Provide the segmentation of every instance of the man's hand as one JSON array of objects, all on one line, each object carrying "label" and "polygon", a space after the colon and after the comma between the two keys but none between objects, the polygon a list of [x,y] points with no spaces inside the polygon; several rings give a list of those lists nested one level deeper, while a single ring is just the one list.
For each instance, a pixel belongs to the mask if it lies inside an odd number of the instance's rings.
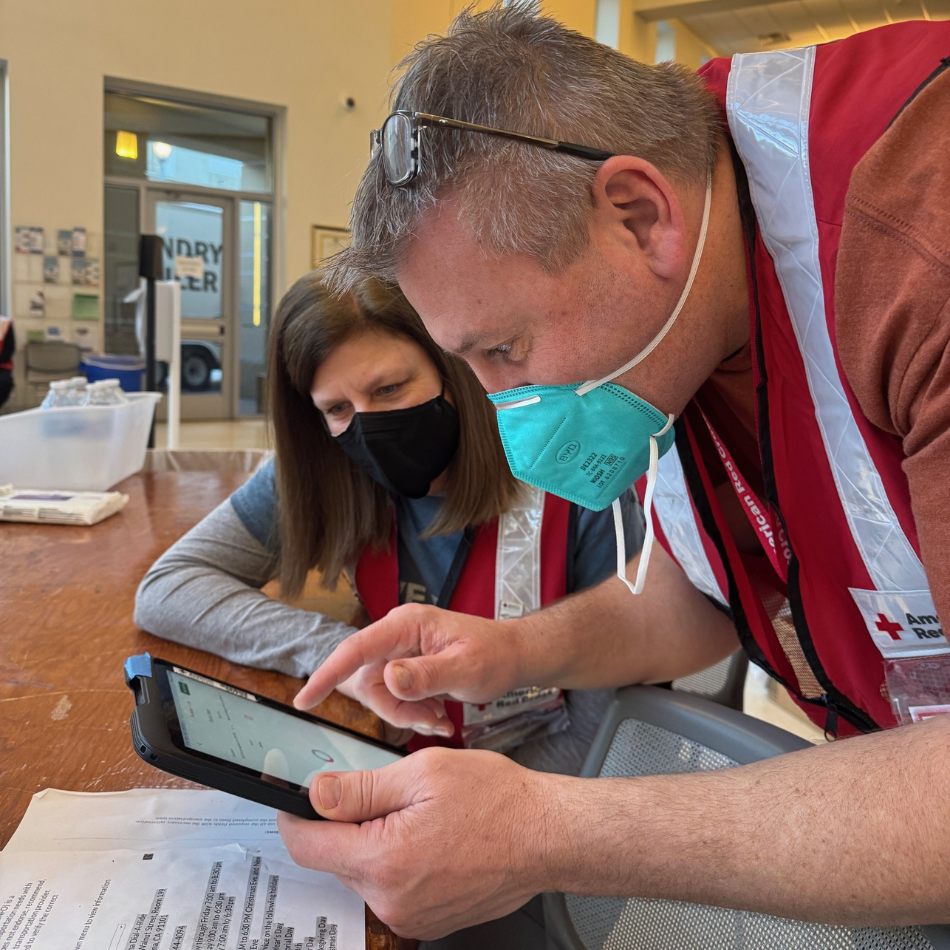
[{"label": "man's hand", "polygon": [[516,621],[495,621],[421,605],[405,605],[392,610],[385,618],[351,635],[336,648],[293,700],[297,709],[309,709],[323,700],[333,689],[346,682],[351,695],[392,725],[426,734],[451,735],[454,727],[447,719],[440,696],[445,695],[463,702],[487,702],[498,698],[518,684],[518,629]]},{"label": "man's hand", "polygon": [[[452,727],[445,717],[441,696],[474,703],[493,701],[514,688],[528,686],[595,689],[645,682],[665,682],[706,669],[739,647],[733,622],[698,591],[662,549],[655,549],[646,590],[637,598],[615,577],[522,618],[496,621],[415,604],[397,607],[383,619],[353,634],[337,647],[295,698],[297,708],[310,709],[346,680],[353,696],[393,726],[450,736]],[[627,576],[635,577],[639,554],[628,563]]]},{"label": "man's hand", "polygon": [[510,914],[545,887],[542,879],[546,816],[554,797],[546,787],[560,777],[530,771],[495,753],[429,748],[379,770],[321,774],[310,788],[310,799],[316,811],[332,821],[308,821],[282,812],[278,817],[279,831],[293,859],[303,866],[334,874],[355,892],[400,936],[434,939],[469,925]]},{"label": "man's hand", "polygon": [[[363,684],[364,675],[362,669],[355,674],[337,686],[335,691],[359,703],[369,709],[368,691]],[[381,720],[383,731],[382,739],[393,746],[402,746],[409,742],[415,734],[414,729],[405,729],[394,726],[385,720]],[[429,731],[421,733],[427,735],[434,734],[434,731],[425,727]]]},{"label": "man's hand", "polygon": [[[540,890],[595,896],[660,898],[729,907],[788,918],[855,927],[950,923],[950,796],[950,717],[936,717],[928,722],[838,742],[739,767],[706,772],[592,780],[528,771],[496,753],[429,748],[375,772],[326,773],[311,788],[311,802],[331,822],[310,822],[281,814],[278,826],[292,857],[303,865],[336,874],[401,935],[431,937],[511,912]],[[836,880],[849,881],[849,887],[828,887]]]}]

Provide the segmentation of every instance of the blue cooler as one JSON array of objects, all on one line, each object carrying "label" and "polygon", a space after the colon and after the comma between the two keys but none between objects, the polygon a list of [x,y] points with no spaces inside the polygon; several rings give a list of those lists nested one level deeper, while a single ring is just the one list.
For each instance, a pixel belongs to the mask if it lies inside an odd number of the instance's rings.
[{"label": "blue cooler", "polygon": [[118,379],[122,390],[126,392],[140,392],[143,388],[143,376],[146,365],[143,359],[136,356],[114,355],[85,356],[80,363],[80,370],[87,378],[89,382],[93,382],[105,379]]}]

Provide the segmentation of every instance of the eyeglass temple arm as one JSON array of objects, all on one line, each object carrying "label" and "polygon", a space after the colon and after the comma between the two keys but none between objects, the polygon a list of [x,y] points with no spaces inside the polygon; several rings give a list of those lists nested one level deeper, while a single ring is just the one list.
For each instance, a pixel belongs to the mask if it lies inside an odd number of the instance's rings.
[{"label": "eyeglass temple arm", "polygon": [[564,142],[558,142],[554,150],[568,154],[574,155],[578,157],[600,161],[604,161],[614,156],[614,153],[608,151],[587,146]]},{"label": "eyeglass temple arm", "polygon": [[540,145],[552,150],[575,155],[582,158],[598,160],[605,160],[613,156],[611,152],[590,147],[522,133],[498,129],[477,124],[424,113],[415,113],[415,119],[444,127],[475,131],[514,139]]}]

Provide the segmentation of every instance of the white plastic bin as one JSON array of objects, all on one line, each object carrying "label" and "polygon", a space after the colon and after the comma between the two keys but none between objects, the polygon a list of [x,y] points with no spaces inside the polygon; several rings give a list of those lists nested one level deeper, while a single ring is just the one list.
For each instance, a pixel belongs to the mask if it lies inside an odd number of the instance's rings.
[{"label": "white plastic bin", "polygon": [[78,491],[104,491],[143,467],[149,434],[156,405],[162,397],[160,393],[127,393],[128,404],[113,406],[65,407],[46,410],[33,409],[0,417],[0,484],[11,484],[18,488],[63,489]]}]

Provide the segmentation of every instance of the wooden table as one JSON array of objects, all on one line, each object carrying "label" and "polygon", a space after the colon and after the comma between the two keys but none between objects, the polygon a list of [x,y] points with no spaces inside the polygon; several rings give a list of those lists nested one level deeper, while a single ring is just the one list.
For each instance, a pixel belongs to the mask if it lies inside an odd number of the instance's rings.
[{"label": "wooden table", "polygon": [[[128,728],[133,699],[123,680],[122,663],[127,656],[146,651],[288,703],[302,683],[288,676],[237,666],[215,656],[138,632],[132,620],[134,595],[141,577],[156,558],[246,479],[239,473],[173,472],[135,475],[116,487],[131,497],[123,512],[93,527],[15,524],[0,521],[0,848],[7,843],[34,793],[48,787],[79,791],[114,791],[140,787],[187,787],[191,784],[150,767],[134,754]],[[323,717],[380,738],[381,721],[357,704],[335,693],[318,711]],[[367,909],[367,950],[395,950],[397,938]]]}]

